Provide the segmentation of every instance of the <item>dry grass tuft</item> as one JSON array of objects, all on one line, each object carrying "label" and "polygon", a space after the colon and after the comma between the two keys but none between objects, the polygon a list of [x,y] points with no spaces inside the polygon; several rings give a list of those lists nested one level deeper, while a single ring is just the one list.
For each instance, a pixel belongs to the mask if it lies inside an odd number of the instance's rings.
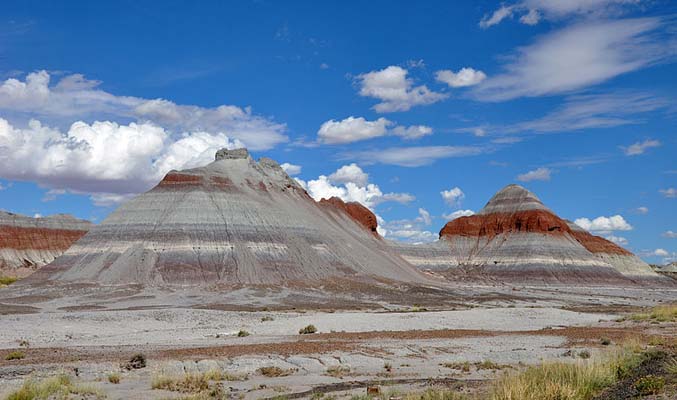
[{"label": "dry grass tuft", "polygon": [[343,366],[339,365],[337,366],[333,366],[328,368],[325,374],[336,378],[340,378],[350,373],[351,369],[347,366]]},{"label": "dry grass tuft", "polygon": [[293,369],[283,369],[276,366],[269,366],[267,367],[262,367],[258,369],[259,373],[267,377],[281,377],[291,375],[296,371]]},{"label": "dry grass tuft", "polygon": [[115,384],[119,384],[121,380],[121,377],[119,373],[115,372],[116,373],[112,373],[108,374],[107,378],[110,383]]},{"label": "dry grass tuft", "polygon": [[574,363],[554,362],[549,362],[536,366],[531,366],[522,372],[507,374],[497,381],[491,393],[491,400],[532,400],[551,399],[584,400],[590,399],[604,388],[614,383],[639,364],[642,356],[634,351],[632,344],[602,358],[584,361],[580,360]]},{"label": "dry grass tuft", "polygon": [[174,376],[163,374],[153,376],[152,383],[152,388],[185,393],[195,393],[200,394],[211,390],[210,382],[225,381],[242,381],[248,379],[247,375],[233,374],[214,369],[203,373],[190,373],[179,376]]},{"label": "dry grass tuft", "polygon": [[639,322],[643,321],[662,322],[673,322],[677,321],[677,304],[671,304],[665,305],[657,306],[653,308],[647,313],[640,313],[631,315],[630,318],[631,320]]},{"label": "dry grass tuft", "polygon": [[29,379],[24,382],[21,388],[16,391],[9,394],[5,400],[20,400],[65,399],[73,398],[73,395],[91,399],[91,398],[102,399],[106,396],[98,390],[88,386],[74,384],[68,375],[62,374],[57,376],[39,381],[33,379]]}]

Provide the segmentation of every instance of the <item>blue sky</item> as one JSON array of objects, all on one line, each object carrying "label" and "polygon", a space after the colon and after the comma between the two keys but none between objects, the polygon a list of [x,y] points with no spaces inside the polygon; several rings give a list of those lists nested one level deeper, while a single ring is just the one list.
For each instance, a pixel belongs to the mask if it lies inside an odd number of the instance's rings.
[{"label": "blue sky", "polygon": [[31,215],[66,212],[99,222],[124,200],[153,186],[169,170],[206,164],[218,147],[247,145],[255,157],[268,156],[278,160],[306,186],[313,197],[335,195],[364,203],[376,212],[386,237],[414,242],[433,240],[448,218],[477,211],[503,186],[516,181],[534,192],[555,212],[623,245],[653,263],[677,259],[677,148],[675,95],[677,91],[677,6],[671,1],[576,0],[566,1],[527,0],[502,2],[272,2],[73,2],[6,1],[0,16],[0,209]]}]

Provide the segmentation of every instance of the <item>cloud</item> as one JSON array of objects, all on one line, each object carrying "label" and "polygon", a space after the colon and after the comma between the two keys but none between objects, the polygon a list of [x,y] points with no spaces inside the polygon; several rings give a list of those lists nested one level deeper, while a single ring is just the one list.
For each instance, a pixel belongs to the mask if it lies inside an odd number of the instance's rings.
[{"label": "cloud", "polygon": [[663,194],[664,197],[669,198],[677,198],[677,189],[673,188],[670,188],[666,189],[662,189],[658,191]]},{"label": "cloud", "polygon": [[408,167],[417,167],[430,164],[438,159],[471,156],[486,153],[491,150],[486,148],[473,146],[423,146],[419,147],[394,147],[377,150],[354,152],[345,154],[344,158],[355,158],[366,164],[378,163]]},{"label": "cloud", "polygon": [[643,206],[639,206],[641,207],[636,208],[636,212],[643,215],[648,214],[649,210],[648,207]]},{"label": "cloud", "polygon": [[346,184],[352,182],[359,186],[366,186],[368,181],[368,174],[363,171],[357,164],[353,163],[348,165],[344,165],[329,176],[329,181],[335,184]]},{"label": "cloud", "polygon": [[643,154],[647,149],[655,147],[660,147],[661,145],[660,141],[648,139],[642,142],[637,142],[627,147],[621,147],[624,151],[625,155],[631,156]]},{"label": "cloud", "polygon": [[663,29],[665,22],[659,18],[639,18],[634,19],[595,21],[585,21],[542,36],[535,43],[517,49],[504,66],[504,72],[488,78],[472,90],[472,95],[479,100],[488,101],[502,101],[520,97],[531,97],[558,94],[588,87],[605,81],[622,74],[637,70],[662,61],[675,54],[676,48],[674,39],[666,40]]},{"label": "cloud", "polygon": [[1,182],[0,184],[0,191],[7,189]]},{"label": "cloud", "polygon": [[624,246],[627,246],[629,242],[628,241],[626,238],[612,235],[609,235],[605,236],[606,239],[616,244]]},{"label": "cloud", "polygon": [[481,20],[479,24],[481,28],[485,29],[498,24],[507,18],[511,18],[515,14],[520,15],[519,21],[523,24],[530,25],[534,25],[538,23],[543,19],[556,20],[574,16],[593,16],[601,18],[613,15],[618,15],[626,11],[628,5],[635,5],[640,2],[636,0],[570,0],[562,1],[540,0],[523,0],[510,5],[503,4],[497,9],[493,13],[485,15]]},{"label": "cloud", "polygon": [[356,118],[351,116],[340,121],[330,120],[323,123],[317,133],[320,142],[328,144],[336,144],[347,143],[383,136],[387,133],[387,128],[394,123],[384,118],[380,118],[374,121],[368,121],[361,117]]},{"label": "cloud", "polygon": [[92,200],[93,204],[99,207],[111,207],[116,206],[122,203],[127,201],[135,196],[134,194],[126,194],[104,193],[95,193],[90,196],[91,201]]},{"label": "cloud", "polygon": [[399,126],[395,127],[392,131],[393,135],[399,136],[406,140],[414,140],[429,135],[433,134],[433,128],[423,125],[414,125],[409,127]]},{"label": "cloud", "polygon": [[417,219],[424,223],[426,225],[431,225],[432,221],[432,219],[430,213],[426,210],[422,208],[418,208],[419,216]]},{"label": "cloud", "polygon": [[399,241],[410,243],[424,243],[434,241],[438,239],[438,235],[427,230],[427,226],[431,225],[432,218],[426,209],[418,208],[418,217],[411,219],[406,219],[390,221],[389,222],[382,219],[379,220],[379,224],[383,229],[382,236]]},{"label": "cloud", "polygon": [[454,88],[472,86],[476,85],[486,79],[486,74],[480,70],[476,70],[472,68],[466,67],[455,73],[451,70],[440,70],[435,73],[435,77],[437,81],[445,83],[450,87]]},{"label": "cloud", "polygon": [[38,71],[27,75],[24,81],[12,78],[0,83],[0,109],[25,122],[29,119],[36,118],[53,126],[64,128],[79,120],[110,120],[125,124],[136,122],[140,124],[151,123],[164,128],[170,135],[179,137],[188,132],[207,132],[213,135],[226,135],[231,138],[239,140],[252,150],[267,150],[287,141],[286,126],[253,114],[249,107],[242,108],[234,105],[223,105],[211,108],[188,105],[179,105],[166,99],[147,99],[129,96],[117,96],[99,89],[100,82],[86,79],[82,74],[65,75],[56,85],[50,85],[51,77],[47,71]]},{"label": "cloud", "polygon": [[458,206],[465,197],[465,195],[462,190],[458,186],[448,190],[441,191],[440,194],[446,203],[452,206]]},{"label": "cloud", "polygon": [[661,235],[668,238],[677,238],[677,232],[674,232],[670,230],[668,230]]},{"label": "cloud", "polygon": [[283,163],[282,165],[281,163],[281,168],[290,176],[292,176],[300,174],[302,170],[302,166],[288,163]]},{"label": "cloud", "polygon": [[375,138],[391,134],[410,140],[417,139],[424,136],[432,134],[432,128],[422,125],[418,125],[406,127],[402,126],[396,126],[392,129],[388,129],[396,124],[384,118],[380,118],[374,121],[369,121],[362,117],[357,117],[350,116],[340,121],[330,120],[323,123],[317,133],[319,142],[326,144],[343,144]]},{"label": "cloud", "polygon": [[65,132],[43,125],[38,120],[31,120],[26,128],[16,128],[0,117],[0,176],[7,179],[32,181],[51,189],[58,189],[81,193],[103,193],[124,194],[137,193],[147,190],[164,176],[169,170],[195,167],[212,161],[216,150],[224,147],[229,148],[241,147],[242,143],[223,134],[212,134],[201,132],[185,134],[178,139],[171,137],[165,129],[151,123],[133,123],[122,125],[108,121],[98,121],[90,124],[80,121],[76,122]]},{"label": "cloud", "polygon": [[656,248],[658,249],[654,250],[653,255],[661,257],[666,257],[670,254],[667,251],[661,248]]},{"label": "cloud", "polygon": [[620,215],[616,215],[608,217],[601,216],[591,220],[587,218],[579,218],[575,220],[575,224],[586,230],[593,232],[597,232],[626,231],[632,230],[634,228]]},{"label": "cloud", "polygon": [[593,128],[606,128],[642,122],[628,117],[631,115],[645,113],[668,106],[669,102],[648,93],[622,91],[617,93],[604,93],[568,96],[565,100],[563,105],[542,117],[530,121],[526,121],[504,127],[503,131],[510,133],[517,133],[525,131],[530,131],[538,133],[565,132]]},{"label": "cloud", "polygon": [[523,182],[538,181],[549,181],[551,177],[552,170],[549,168],[542,167],[531,171],[518,175],[516,179]]},{"label": "cloud", "polygon": [[485,15],[479,23],[479,26],[484,29],[488,28],[497,24],[504,20],[506,18],[511,17],[515,7],[502,5],[490,15]]},{"label": "cloud", "polygon": [[472,210],[467,209],[465,210],[458,210],[453,212],[449,214],[444,214],[442,215],[445,219],[450,221],[458,218],[461,217],[474,215],[476,213]]},{"label": "cloud", "polygon": [[396,66],[390,66],[383,69],[363,74],[357,76],[356,80],[360,86],[359,95],[365,97],[372,97],[382,101],[373,107],[376,112],[383,113],[409,110],[412,106],[431,104],[445,99],[448,95],[441,93],[437,93],[428,89],[426,85],[414,86],[413,80],[407,77],[408,71],[402,67]]},{"label": "cloud", "polygon": [[323,198],[327,199],[336,196],[347,202],[355,201],[372,210],[378,205],[385,202],[396,202],[405,204],[413,201],[415,197],[407,193],[383,193],[378,185],[370,183],[366,180],[366,175],[356,164],[350,164],[342,167],[328,176],[320,175],[317,179],[306,181],[296,178],[297,182],[308,191],[308,194],[317,201]]}]

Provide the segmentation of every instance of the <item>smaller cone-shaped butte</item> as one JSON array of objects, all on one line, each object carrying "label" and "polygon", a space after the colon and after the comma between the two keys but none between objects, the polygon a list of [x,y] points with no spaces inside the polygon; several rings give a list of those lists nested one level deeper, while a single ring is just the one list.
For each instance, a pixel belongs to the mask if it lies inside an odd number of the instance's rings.
[{"label": "smaller cone-shaped butte", "polygon": [[104,283],[139,283],[145,285],[185,284],[190,285],[274,285],[293,282],[307,284],[339,278],[344,279],[415,282],[425,280],[422,275],[349,215],[339,209],[320,206],[272,159],[262,158],[257,164],[244,149],[219,151],[214,162],[204,167],[170,172],[156,187],[124,204],[73,246],[68,252],[44,269],[44,278],[63,282],[80,281]]},{"label": "smaller cone-shaped butte", "polygon": [[36,218],[0,211],[0,275],[19,277],[26,277],[42,266],[51,262],[69,248],[74,242],[80,238],[91,228],[92,224],[88,221],[77,219],[69,215],[60,214],[46,217]]},{"label": "smaller cone-shaped butte", "polygon": [[590,234],[577,227],[573,229],[568,222],[560,218],[545,206],[535,195],[519,185],[510,184],[496,193],[481,211],[474,215],[455,219],[447,223],[440,232],[440,241],[428,247],[430,252],[425,255],[425,247],[417,249],[405,246],[399,246],[404,258],[421,267],[446,271],[455,276],[472,274],[502,281],[537,283],[553,283],[584,282],[592,284],[630,284],[637,278],[656,278],[651,268],[629,252],[604,239]]}]

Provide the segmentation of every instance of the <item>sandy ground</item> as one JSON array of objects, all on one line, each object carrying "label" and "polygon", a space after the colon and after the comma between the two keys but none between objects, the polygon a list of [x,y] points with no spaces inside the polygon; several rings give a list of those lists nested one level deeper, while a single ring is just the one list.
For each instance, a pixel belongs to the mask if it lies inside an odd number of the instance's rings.
[{"label": "sandy ground", "polygon": [[[555,308],[478,308],[473,309],[420,312],[243,312],[185,309],[54,312],[0,316],[0,356],[18,347],[20,339],[30,342],[24,361],[0,361],[0,398],[19,386],[27,376],[46,376],[63,371],[71,375],[78,369],[78,380],[99,387],[110,399],[159,399],[176,397],[177,393],[151,389],[152,378],[160,374],[173,375],[218,369],[233,374],[247,376],[247,380],[224,382],[224,390],[233,398],[259,399],[279,395],[309,397],[312,391],[328,391],[347,398],[353,393],[364,393],[366,385],[377,383],[409,390],[435,383],[461,386],[463,390],[475,390],[482,382],[518,365],[538,363],[544,359],[573,359],[566,351],[587,349],[595,354],[600,336],[618,338],[633,329],[617,325],[617,314],[578,312]],[[121,384],[111,384],[105,379],[108,373],[120,370],[120,364],[137,352],[143,352],[149,359],[148,368],[122,372]],[[270,378],[260,374],[259,367],[276,366],[288,372],[288,376]],[[300,336],[297,330],[309,324],[315,325],[320,333]],[[482,369],[472,364],[488,360],[498,364],[500,369]],[[329,376],[328,369],[340,365],[345,371],[342,377]],[[472,363],[469,371],[451,368],[449,364],[467,362]],[[656,333],[673,335],[677,332],[673,327]],[[238,330],[247,330],[250,336],[237,337]]]},{"label": "sandy ground", "polygon": [[[580,351],[599,352],[601,338],[610,338],[615,344],[627,337],[654,335],[673,337],[677,334],[677,325],[644,326],[615,322],[620,314],[677,300],[677,288],[653,288],[486,286],[460,285],[453,287],[395,291],[386,288],[378,294],[328,293],[328,289],[302,291],[286,288],[247,288],[218,292],[198,292],[191,288],[142,290],[133,287],[53,289],[32,290],[19,287],[0,289],[0,400],[30,377],[43,377],[65,372],[77,381],[97,386],[111,399],[163,399],[180,397],[180,393],[152,389],[152,378],[160,374],[180,376],[186,373],[219,370],[248,377],[244,380],[220,382],[228,398],[260,399],[284,395],[290,398],[310,398],[313,392],[328,392],[343,398],[365,393],[367,385],[414,390],[436,385],[457,387],[460,392],[486,389],[486,381],[510,370],[552,359],[573,361]],[[143,353],[148,359],[148,367],[127,372],[119,367],[135,353]],[[275,377],[262,376],[259,367],[278,366],[287,376]],[[25,359],[6,361],[4,356],[17,348],[25,353]],[[319,333],[300,336],[298,330],[312,323]],[[107,382],[107,374],[118,371],[122,378],[120,385]],[[473,364],[491,360],[499,369],[484,369]],[[451,368],[454,363],[470,362],[469,371]],[[330,369],[341,366],[342,376],[331,376]],[[236,336],[243,329],[249,336]],[[19,348],[22,341],[30,346]]]}]

